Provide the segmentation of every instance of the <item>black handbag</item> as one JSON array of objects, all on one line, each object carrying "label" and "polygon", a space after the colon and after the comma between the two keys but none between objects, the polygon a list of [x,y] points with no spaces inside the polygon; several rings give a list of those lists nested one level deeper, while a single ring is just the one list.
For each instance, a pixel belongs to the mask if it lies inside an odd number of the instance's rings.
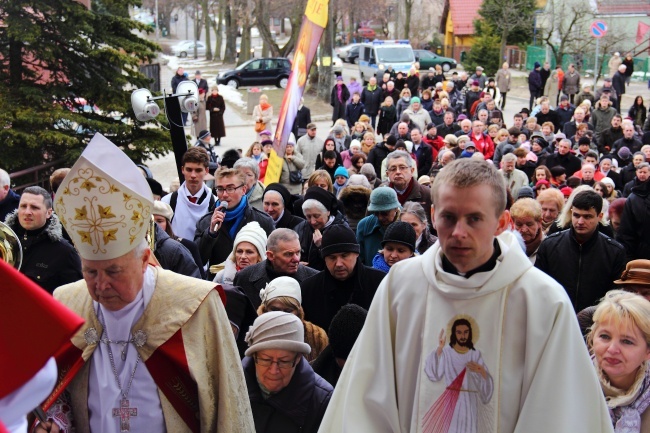
[{"label": "black handbag", "polygon": [[303,178],[301,170],[297,170],[295,171],[290,171],[289,174],[289,179],[291,184],[302,184],[303,182]]}]

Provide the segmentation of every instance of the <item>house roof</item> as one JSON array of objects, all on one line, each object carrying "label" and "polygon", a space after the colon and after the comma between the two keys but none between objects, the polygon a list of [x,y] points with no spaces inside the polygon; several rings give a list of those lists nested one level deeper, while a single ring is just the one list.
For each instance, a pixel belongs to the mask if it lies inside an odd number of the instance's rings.
[{"label": "house roof", "polygon": [[598,14],[616,15],[621,14],[650,14],[650,2],[647,0],[596,0]]},{"label": "house roof", "polygon": [[450,12],[455,36],[461,36],[474,35],[475,31],[473,21],[479,17],[478,12],[483,0],[449,0],[449,12]]}]

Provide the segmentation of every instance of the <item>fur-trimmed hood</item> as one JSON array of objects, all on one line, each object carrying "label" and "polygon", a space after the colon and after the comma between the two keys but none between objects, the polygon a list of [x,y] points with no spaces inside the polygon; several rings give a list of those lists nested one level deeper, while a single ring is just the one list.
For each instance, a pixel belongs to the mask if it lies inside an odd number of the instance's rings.
[{"label": "fur-trimmed hood", "polygon": [[366,210],[370,200],[371,190],[363,186],[357,185],[353,185],[351,186],[347,186],[340,191],[339,200],[343,203],[345,210],[345,215],[349,218],[360,219],[366,216]]},{"label": "fur-trimmed hood", "polygon": [[[51,217],[46,222],[46,227],[43,233],[47,235],[51,242],[57,242],[63,240],[63,227],[57,215],[54,212]],[[18,220],[18,210],[17,210],[6,216],[5,223],[11,227],[17,234],[22,235],[25,231],[20,224]]]}]

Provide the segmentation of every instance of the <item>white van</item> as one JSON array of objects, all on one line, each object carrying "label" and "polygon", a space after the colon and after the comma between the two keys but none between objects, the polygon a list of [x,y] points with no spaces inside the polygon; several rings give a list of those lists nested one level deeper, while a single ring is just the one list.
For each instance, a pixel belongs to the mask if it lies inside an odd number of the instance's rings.
[{"label": "white van", "polygon": [[379,81],[387,68],[390,64],[395,72],[402,72],[407,73],[415,61],[415,56],[412,48],[408,40],[373,40],[375,41],[360,44],[358,63],[360,76],[365,84],[371,76],[376,76]]}]

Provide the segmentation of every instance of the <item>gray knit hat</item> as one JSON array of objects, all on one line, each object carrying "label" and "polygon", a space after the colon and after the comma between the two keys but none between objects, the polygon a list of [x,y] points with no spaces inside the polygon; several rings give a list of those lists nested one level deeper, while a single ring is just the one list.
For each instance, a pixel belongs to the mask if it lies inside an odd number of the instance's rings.
[{"label": "gray knit hat", "polygon": [[257,317],[244,338],[249,347],[244,354],[250,356],[259,351],[268,349],[285,350],[306,354],[311,353],[311,348],[308,344],[304,342],[304,326],[301,320],[293,314],[284,312],[267,312]]}]

